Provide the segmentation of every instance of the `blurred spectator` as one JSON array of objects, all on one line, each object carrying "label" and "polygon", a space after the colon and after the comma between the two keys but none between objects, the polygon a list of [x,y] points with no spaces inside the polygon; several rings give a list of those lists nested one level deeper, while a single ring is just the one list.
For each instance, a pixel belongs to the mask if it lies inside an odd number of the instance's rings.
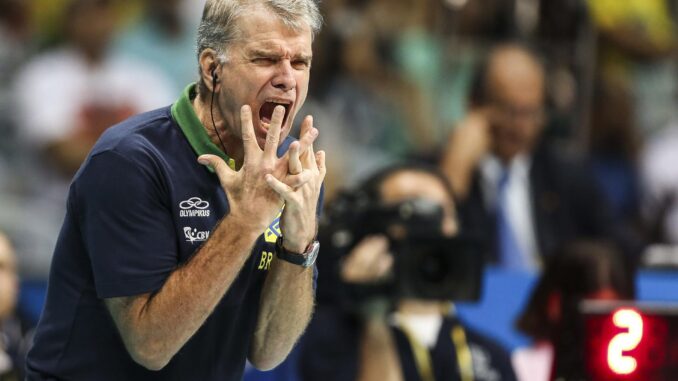
[{"label": "blurred spectator", "polygon": [[0,205],[3,205],[3,213],[0,213],[0,226],[9,225],[10,221],[5,222],[3,217],[12,206],[14,200],[6,195],[12,192],[19,192],[21,188],[21,168],[20,164],[22,149],[18,143],[15,113],[13,109],[11,83],[22,64],[33,50],[32,33],[29,17],[29,7],[26,1],[20,0],[0,0]]},{"label": "blurred spectator", "polygon": [[598,54],[599,78],[604,81],[611,80],[623,80],[625,85],[631,91],[636,125],[644,136],[665,126],[669,122],[675,107],[674,96],[678,90],[678,70],[675,59],[676,49],[676,39],[674,22],[667,0],[587,0],[587,4],[596,27],[600,34]]},{"label": "blurred spectator", "polygon": [[31,17],[32,21],[35,25],[35,36],[34,41],[40,49],[44,49],[57,43],[63,39],[64,11],[71,0],[33,0],[24,2],[31,9]]},{"label": "blurred spectator", "polygon": [[184,88],[186,83],[194,82],[198,76],[195,70],[195,56],[191,54],[195,52],[196,28],[199,18],[190,21],[184,14],[182,6],[185,1],[179,0],[145,0],[143,16],[130,28],[126,28],[116,40],[115,47],[117,52],[140,59],[160,70],[166,77],[172,81],[174,93],[178,93]]},{"label": "blurred spectator", "polygon": [[595,300],[630,300],[635,297],[633,275],[624,264],[623,256],[609,244],[601,241],[575,241],[561,248],[560,252],[550,258],[539,281],[534,289],[527,305],[515,324],[519,330],[535,341],[531,347],[515,349],[512,359],[519,381],[544,381],[556,379],[577,379],[577,372],[583,372],[582,346],[580,346],[577,322],[579,302],[586,299]]},{"label": "blurred spectator", "polygon": [[[515,0],[447,0],[440,2],[442,6],[435,10],[436,14],[433,20],[432,34],[429,39],[428,61],[435,64],[420,65],[419,75],[420,81],[430,100],[434,114],[431,118],[434,125],[432,131],[434,142],[428,149],[429,155],[424,157],[437,160],[444,146],[445,139],[451,128],[465,116],[468,108],[468,94],[472,84],[475,67],[481,59],[488,44],[508,39],[516,35],[515,18]],[[414,50],[411,55],[418,54]],[[439,51],[432,54],[434,49]],[[404,68],[409,71],[413,69]]]},{"label": "blurred spectator", "polygon": [[28,339],[27,328],[15,312],[19,291],[19,284],[16,259],[13,247],[6,236],[0,230],[0,381],[16,381],[23,380],[24,358],[27,351]]},{"label": "blurred spectator", "polygon": [[438,76],[441,72],[440,42],[433,33],[431,23],[435,2],[406,0],[391,1],[375,0],[371,1],[332,1],[325,5],[329,29],[318,38],[325,39],[318,47],[331,47],[325,51],[331,58],[314,58],[314,75],[325,75],[325,84],[310,93],[313,98],[306,103],[307,113],[312,113],[323,127],[319,144],[335,159],[328,169],[328,194],[332,194],[334,177],[344,186],[353,186],[373,171],[413,155],[429,156],[437,145],[441,124],[436,121],[444,112],[437,113],[435,93],[440,86]]},{"label": "blurred spectator", "polygon": [[[61,44],[68,39],[66,28],[67,23],[65,11],[74,0],[31,0],[23,2],[29,6],[31,15],[31,20],[35,30],[34,42],[40,50],[49,49]],[[128,22],[138,16],[141,12],[141,3],[145,0],[130,0],[120,1],[114,0],[111,5],[116,17],[123,24]]]},{"label": "blurred spectator", "polygon": [[614,225],[608,213],[605,201],[596,187],[590,172],[582,162],[542,139],[545,118],[544,103],[545,71],[537,56],[520,45],[506,44],[494,48],[479,69],[469,114],[450,136],[441,166],[450,180],[459,199],[462,222],[466,228],[488,236],[487,259],[508,268],[530,270],[539,269],[545,255],[563,243],[579,237],[604,237],[611,233]]},{"label": "blurred spectator", "polygon": [[0,0],[0,88],[5,89],[11,78],[10,76],[19,65],[28,52],[30,45],[31,29],[29,17],[30,10],[25,1],[19,0]]},{"label": "blurred spectator", "polygon": [[[348,292],[338,299],[319,299],[320,304],[302,342],[300,372],[303,380],[384,380],[502,380],[509,381],[515,379],[508,354],[498,343],[465,325],[454,313],[449,300],[420,299],[417,295],[397,296],[392,300],[380,293],[372,294]],[[434,222],[440,230],[428,232],[433,236],[448,237],[456,236],[459,230],[450,186],[440,172],[428,167],[405,164],[385,169],[370,177],[360,189],[366,196],[368,205],[394,205],[413,200],[429,202],[443,210]],[[324,262],[326,271],[339,278],[339,284],[326,280],[318,287],[332,288],[362,289],[383,289],[381,282],[394,276],[394,259],[388,238],[384,235],[373,235],[362,238],[346,256],[333,263]],[[410,230],[399,230],[403,225],[389,225],[390,239],[417,239]],[[415,255],[420,253],[402,251],[399,255]]]},{"label": "blurred spectator", "polygon": [[572,139],[581,141],[588,129],[593,88],[592,84],[595,74],[595,31],[590,20],[585,1],[579,0],[536,0],[538,4],[538,18],[537,27],[531,38],[544,54],[549,80],[547,86],[547,105],[549,112],[549,135],[560,138]]},{"label": "blurred spectator", "polygon": [[[648,142],[644,148],[641,158],[642,187],[643,191],[642,204],[642,215],[646,227],[649,242],[661,244],[678,245],[678,173],[675,166],[678,161],[678,120]],[[674,266],[678,264],[674,252]]]},{"label": "blurred spectator", "polygon": [[[323,126],[323,133],[319,143],[328,154],[336,159],[328,169],[328,181],[332,182],[332,178],[339,178],[343,186],[351,186],[375,170],[398,160],[411,150],[411,143],[405,112],[394,97],[402,83],[393,66],[381,53],[379,37],[375,27],[366,14],[356,10],[354,14],[342,21],[351,25],[334,25],[341,35],[337,35],[335,48],[337,56],[338,67],[324,94],[310,94],[314,97],[308,101],[303,112],[313,114]],[[330,194],[333,187],[330,183]]]},{"label": "blurred spectator", "polygon": [[69,40],[65,46],[41,55],[32,60],[19,75],[15,86],[21,120],[21,130],[37,148],[45,150],[53,164],[65,175],[70,177],[77,169],[88,151],[104,129],[137,112],[148,110],[171,101],[173,94],[164,79],[156,74],[154,70],[139,63],[109,53],[109,44],[115,29],[115,21],[111,0],[74,0],[67,9],[66,22]]},{"label": "blurred spectator", "polygon": [[[18,117],[18,128],[29,149],[23,154],[27,157],[34,153],[35,164],[31,168],[32,176],[26,178],[28,190],[20,192],[0,220],[27,221],[12,224],[12,233],[26,258],[23,262],[32,276],[46,277],[50,257],[65,210],[65,199],[70,179],[100,134],[108,127],[135,113],[152,109],[171,102],[175,95],[166,81],[153,68],[110,52],[109,47],[116,25],[112,0],[72,0],[66,8],[65,22],[67,41],[64,45],[37,56],[25,64],[15,80],[13,94]],[[25,218],[29,215],[40,216],[39,219]]]},{"label": "blurred spectator", "polygon": [[[12,117],[11,90],[10,84],[21,64],[25,61],[28,54],[32,52],[31,29],[29,18],[29,8],[26,2],[22,0],[0,0],[0,137],[0,169],[3,165],[3,160],[9,160],[15,153],[14,145],[15,123]],[[2,187],[2,170],[0,170],[0,190]]]},{"label": "blurred spectator", "polygon": [[[670,6],[671,0],[630,0],[626,1],[588,0],[587,5],[594,23],[600,36],[598,40],[597,89],[592,107],[592,122],[590,126],[589,144],[598,179],[612,202],[613,210],[616,216],[628,224],[639,221],[640,176],[644,177],[643,213],[644,227],[650,242],[667,243],[664,229],[670,213],[672,201],[667,196],[666,188],[656,184],[668,184],[666,179],[657,180],[656,172],[663,164],[657,164],[656,158],[663,156],[658,140],[671,136],[670,132],[665,134],[661,132],[675,117],[675,102],[678,91],[678,67],[676,59],[677,47],[675,19]],[[638,153],[642,150],[643,140],[654,141],[648,149],[641,171],[646,173],[638,174]]]},{"label": "blurred spectator", "polygon": [[642,141],[634,124],[632,95],[627,87],[617,81],[610,80],[597,82],[595,87],[592,106],[592,120],[590,124],[589,147],[592,164],[596,179],[609,202],[614,219],[637,228],[639,220],[639,180],[636,165],[639,151]]}]

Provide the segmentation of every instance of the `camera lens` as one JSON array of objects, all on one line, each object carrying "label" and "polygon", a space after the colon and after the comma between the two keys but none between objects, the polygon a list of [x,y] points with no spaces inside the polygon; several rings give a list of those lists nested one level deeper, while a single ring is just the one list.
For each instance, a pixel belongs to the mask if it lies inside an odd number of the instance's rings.
[{"label": "camera lens", "polygon": [[448,270],[447,266],[447,262],[444,257],[445,253],[442,253],[430,250],[422,251],[419,261],[418,269],[419,269],[420,278],[428,283],[438,283],[444,281],[446,278]]}]

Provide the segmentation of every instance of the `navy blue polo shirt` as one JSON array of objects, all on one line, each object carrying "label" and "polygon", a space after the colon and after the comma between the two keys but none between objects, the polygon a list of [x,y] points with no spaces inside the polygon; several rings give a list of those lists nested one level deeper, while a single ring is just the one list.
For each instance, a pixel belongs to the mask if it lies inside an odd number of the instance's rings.
[{"label": "navy blue polo shirt", "polygon": [[[256,323],[261,289],[273,256],[276,238],[280,235],[279,216],[257,240],[250,257],[229,290],[203,325],[161,371],[149,371],[132,360],[102,299],[142,294],[159,290],[173,270],[189,259],[209,236],[216,224],[229,210],[228,201],[216,175],[197,161],[197,156],[206,153],[219,155],[233,167],[233,162],[211,142],[191,106],[191,101],[195,96],[195,85],[190,85],[173,106],[139,115],[109,129],[104,133],[74,178],[67,201],[67,212],[54,254],[50,275],[46,305],[35,335],[35,343],[27,358],[28,380],[217,380],[241,380],[251,336]],[[284,153],[294,139],[288,138],[279,146],[278,155]]]}]

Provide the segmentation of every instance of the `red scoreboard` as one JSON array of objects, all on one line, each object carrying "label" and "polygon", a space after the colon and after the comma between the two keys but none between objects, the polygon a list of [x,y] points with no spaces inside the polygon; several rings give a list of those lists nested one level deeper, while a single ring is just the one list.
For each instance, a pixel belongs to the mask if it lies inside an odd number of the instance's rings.
[{"label": "red scoreboard", "polygon": [[586,301],[581,306],[583,321],[585,371],[590,381],[678,381],[678,305],[643,303],[618,303]]}]

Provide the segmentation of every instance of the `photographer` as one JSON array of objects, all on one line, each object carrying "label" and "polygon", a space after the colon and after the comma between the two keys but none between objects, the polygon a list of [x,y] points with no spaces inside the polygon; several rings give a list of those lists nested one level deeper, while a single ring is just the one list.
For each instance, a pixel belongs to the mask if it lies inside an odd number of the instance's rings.
[{"label": "photographer", "polygon": [[500,345],[467,327],[453,313],[451,301],[478,299],[483,262],[472,245],[458,237],[459,229],[450,186],[436,169],[415,165],[400,165],[381,171],[368,180],[357,192],[341,197],[328,207],[327,220],[320,227],[320,239],[327,243],[319,267],[323,275],[319,280],[319,305],[302,343],[300,373],[303,380],[358,380],[362,381],[421,380],[515,380],[508,354]]}]

